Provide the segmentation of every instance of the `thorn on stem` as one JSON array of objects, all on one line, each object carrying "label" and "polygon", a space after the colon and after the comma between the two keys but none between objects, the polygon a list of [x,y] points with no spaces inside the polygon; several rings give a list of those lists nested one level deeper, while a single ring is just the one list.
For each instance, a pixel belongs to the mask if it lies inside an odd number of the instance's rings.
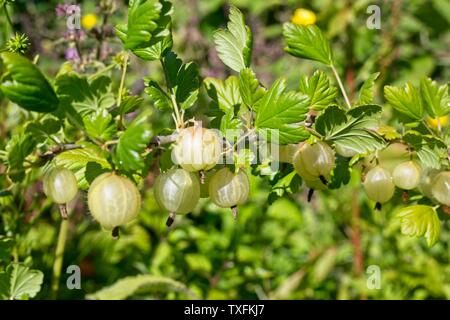
[{"label": "thorn on stem", "polygon": [[235,206],[232,206],[231,208],[233,216],[233,218],[236,220],[237,219],[238,211],[236,204]]},{"label": "thorn on stem", "polygon": [[114,240],[118,240],[120,237],[120,229],[117,225],[117,227],[114,227],[112,231],[112,236]]},{"label": "thorn on stem", "polygon": [[67,208],[66,204],[60,204],[59,206],[60,212],[62,219],[67,220],[68,218]]},{"label": "thorn on stem", "polygon": [[176,214],[171,212],[170,214],[169,212],[169,217],[167,218],[166,225],[168,227],[170,227],[173,223],[175,219]]}]

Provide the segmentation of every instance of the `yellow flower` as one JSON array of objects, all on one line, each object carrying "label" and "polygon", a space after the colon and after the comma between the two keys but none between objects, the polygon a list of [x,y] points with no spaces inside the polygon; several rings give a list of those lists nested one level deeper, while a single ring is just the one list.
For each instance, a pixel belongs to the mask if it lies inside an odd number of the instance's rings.
[{"label": "yellow flower", "polygon": [[295,10],[294,14],[291,19],[292,23],[299,25],[307,25],[314,24],[317,20],[316,16],[314,12],[310,10],[301,8],[299,8]]},{"label": "yellow flower", "polygon": [[[428,117],[427,120],[427,122],[431,127],[436,128],[438,127],[438,118],[434,118]],[[440,126],[441,128],[446,126],[448,123],[449,118],[448,116],[444,116],[439,118]]]},{"label": "yellow flower", "polygon": [[92,13],[90,14],[84,15],[81,22],[82,26],[86,29],[92,29],[97,23],[97,18],[96,14]]}]

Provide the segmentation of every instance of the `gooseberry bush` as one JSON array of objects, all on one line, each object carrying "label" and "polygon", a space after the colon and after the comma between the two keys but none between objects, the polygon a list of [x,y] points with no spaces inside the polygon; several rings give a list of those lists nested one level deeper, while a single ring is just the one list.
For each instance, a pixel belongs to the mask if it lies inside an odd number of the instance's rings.
[{"label": "gooseberry bush", "polygon": [[[249,175],[259,176],[273,187],[266,200],[270,203],[285,195],[309,188],[309,201],[315,191],[346,188],[352,171],[361,171],[361,187],[376,209],[383,210],[382,205],[390,201],[403,201],[403,207],[396,213],[403,235],[424,236],[430,247],[438,241],[441,226],[440,217],[450,213],[450,130],[438,122],[450,112],[447,84],[439,84],[429,78],[423,78],[419,85],[387,86],[383,89],[385,105],[374,104],[378,72],[369,76],[354,99],[349,99],[333,55],[332,46],[318,26],[287,23],[282,27],[286,53],[297,58],[298,64],[310,59],[323,66],[311,75],[299,75],[299,87],[289,89],[285,78],[276,79],[273,83],[262,83],[252,68],[253,34],[240,10],[230,7],[228,25],[214,33],[214,44],[219,57],[233,75],[225,79],[207,77],[202,79],[196,63],[183,61],[173,50],[172,21],[172,3],[164,0],[130,0],[126,22],[115,26],[115,34],[121,41],[122,50],[107,64],[81,68],[75,63],[63,63],[54,77],[50,78],[39,69],[39,59],[29,60],[20,50],[0,53],[1,73],[0,89],[5,98],[27,112],[21,133],[10,138],[0,156],[7,169],[9,187],[0,193],[6,195],[21,189],[30,179],[42,179],[46,196],[60,208],[62,219],[70,219],[70,209],[78,202],[87,201],[88,214],[104,229],[119,237],[119,230],[139,215],[144,179],[155,170],[158,175],[152,186],[157,203],[168,215],[166,225],[176,229],[176,216],[192,212],[201,198],[207,198],[218,207],[230,208],[239,225],[238,207],[251,197]],[[144,79],[145,92],[153,103],[140,108],[143,98],[131,94],[124,84],[131,57],[156,65],[163,71],[164,79],[153,78],[151,74]],[[173,125],[158,132],[150,130],[148,119],[153,112],[172,115]],[[399,164],[392,168],[383,161],[383,153],[400,146]],[[196,114],[195,107],[203,91],[208,95],[208,115]],[[114,84],[112,72],[120,72],[120,82]],[[438,119],[436,126],[430,126],[429,119]]]}]

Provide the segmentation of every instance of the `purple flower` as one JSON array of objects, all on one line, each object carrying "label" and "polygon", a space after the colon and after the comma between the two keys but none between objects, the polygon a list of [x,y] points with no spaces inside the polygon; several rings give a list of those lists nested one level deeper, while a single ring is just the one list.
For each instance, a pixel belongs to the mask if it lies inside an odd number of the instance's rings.
[{"label": "purple flower", "polygon": [[68,4],[58,4],[55,9],[56,14],[58,17],[62,17],[66,15],[67,10],[68,6]]},{"label": "purple flower", "polygon": [[65,53],[65,59],[73,61],[81,59],[80,58],[77,49],[73,47],[71,47],[67,49]]}]

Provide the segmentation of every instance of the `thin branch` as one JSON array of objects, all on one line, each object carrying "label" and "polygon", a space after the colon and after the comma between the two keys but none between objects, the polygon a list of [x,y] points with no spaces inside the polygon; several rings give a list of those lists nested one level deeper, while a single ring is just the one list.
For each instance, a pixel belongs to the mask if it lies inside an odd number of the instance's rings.
[{"label": "thin branch", "polygon": [[6,3],[3,7],[4,12],[7,20],[12,30],[14,30],[14,27],[8,11],[6,5]]},{"label": "thin branch", "polygon": [[340,89],[345,101],[348,108],[349,109],[351,108],[351,104],[344,87],[340,77],[334,65],[332,65],[330,66],[337,81]]}]

